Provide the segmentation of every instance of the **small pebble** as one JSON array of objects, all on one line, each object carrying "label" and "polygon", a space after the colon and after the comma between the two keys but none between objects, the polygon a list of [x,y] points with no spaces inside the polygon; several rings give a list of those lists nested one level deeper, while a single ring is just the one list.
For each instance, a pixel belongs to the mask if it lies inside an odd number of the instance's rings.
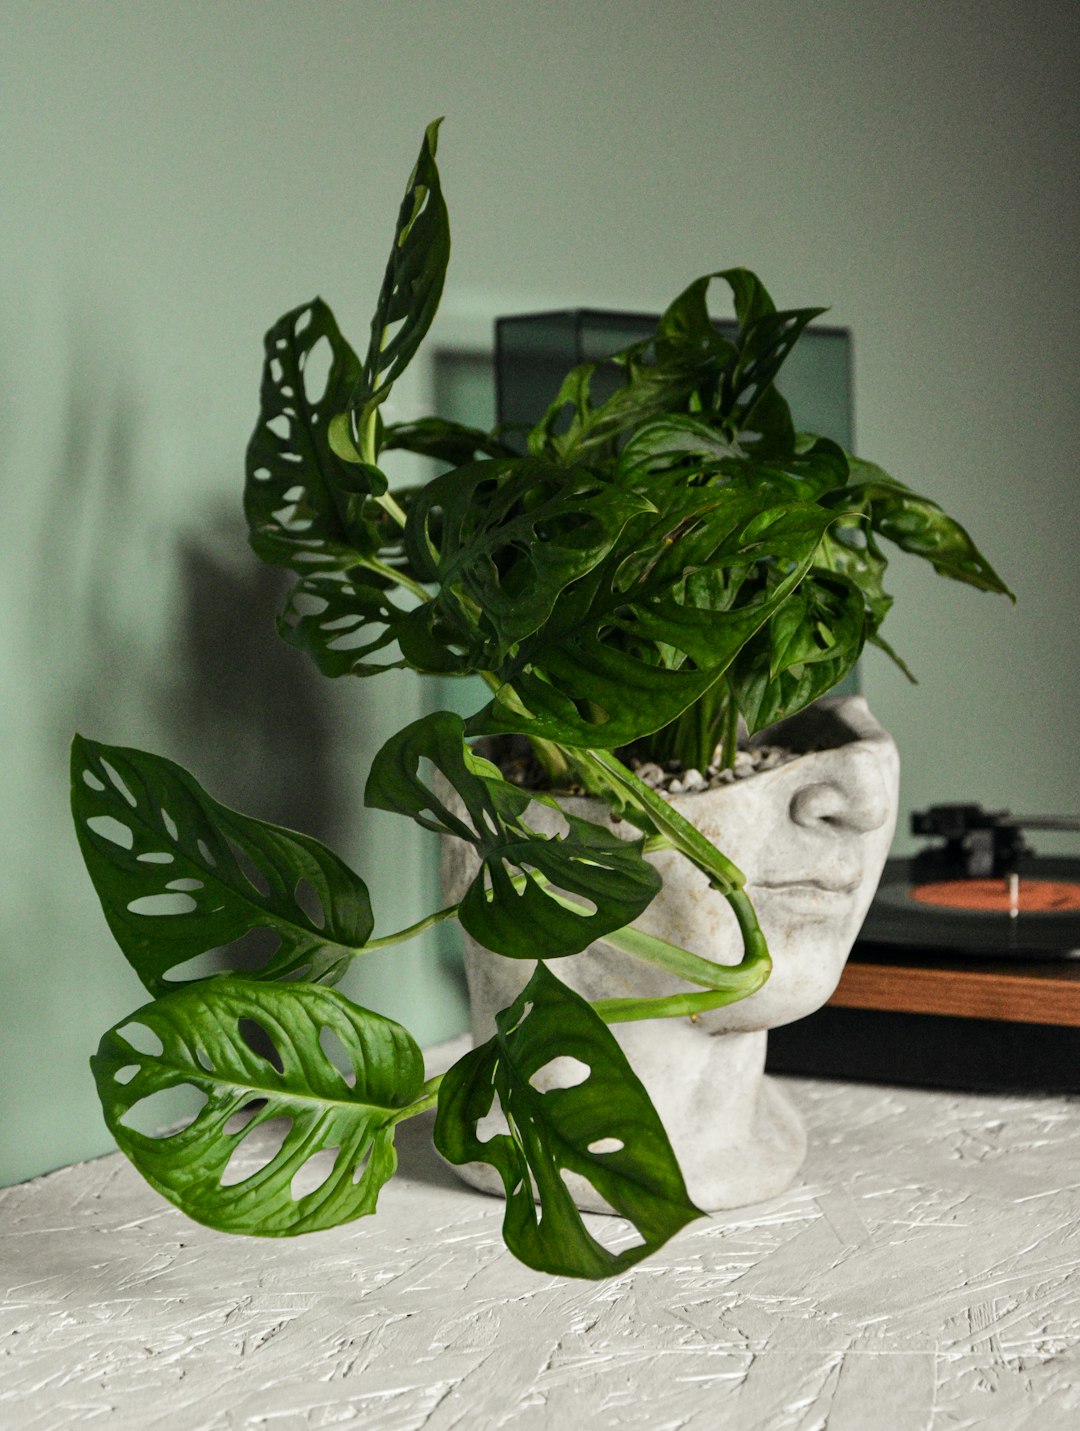
[{"label": "small pebble", "polygon": [[647,762],[635,766],[635,773],[645,783],[654,787],[658,786],[664,780],[664,772],[661,766],[654,762]]},{"label": "small pebble", "polygon": [[684,771],[679,762],[673,762],[666,770],[654,761],[631,762],[633,770],[641,780],[652,788],[670,795],[703,792],[749,778],[756,774],[775,769],[801,754],[778,746],[750,746],[737,749],[733,767],[725,769],[718,764],[718,751],[704,774],[698,769],[691,767]]}]

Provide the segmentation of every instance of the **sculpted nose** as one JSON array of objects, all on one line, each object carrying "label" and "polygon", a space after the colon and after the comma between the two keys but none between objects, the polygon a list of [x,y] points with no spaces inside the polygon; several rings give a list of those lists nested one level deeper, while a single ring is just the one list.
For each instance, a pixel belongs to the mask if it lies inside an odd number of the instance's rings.
[{"label": "sculpted nose", "polygon": [[864,833],[880,828],[889,817],[890,805],[886,784],[876,758],[869,750],[840,747],[833,755],[832,767],[817,781],[804,785],[792,796],[790,815],[794,823],[805,828],[826,828]]}]

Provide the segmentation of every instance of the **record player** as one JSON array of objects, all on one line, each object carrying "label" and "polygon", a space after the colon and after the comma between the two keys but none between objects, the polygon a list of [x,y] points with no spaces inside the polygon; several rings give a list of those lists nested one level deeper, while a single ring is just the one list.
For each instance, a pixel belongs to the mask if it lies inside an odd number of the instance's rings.
[{"label": "record player", "polygon": [[1040,857],[1028,842],[1039,831],[1080,831],[1080,817],[1018,816],[972,804],[936,805],[912,815],[912,833],[935,842],[912,857],[888,861],[876,896],[835,994],[819,1013],[769,1034],[769,1067],[773,1071],[972,1089],[1080,1091],[1080,859]]}]

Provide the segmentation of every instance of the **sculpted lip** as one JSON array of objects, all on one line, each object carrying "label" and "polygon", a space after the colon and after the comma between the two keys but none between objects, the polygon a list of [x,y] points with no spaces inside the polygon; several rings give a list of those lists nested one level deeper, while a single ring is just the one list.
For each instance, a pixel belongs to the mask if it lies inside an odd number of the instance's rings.
[{"label": "sculpted lip", "polygon": [[815,894],[850,895],[858,888],[860,880],[856,877],[848,879],[838,878],[833,880],[809,877],[775,881],[762,880],[753,882],[757,888],[782,893],[789,892],[793,893],[810,892]]}]

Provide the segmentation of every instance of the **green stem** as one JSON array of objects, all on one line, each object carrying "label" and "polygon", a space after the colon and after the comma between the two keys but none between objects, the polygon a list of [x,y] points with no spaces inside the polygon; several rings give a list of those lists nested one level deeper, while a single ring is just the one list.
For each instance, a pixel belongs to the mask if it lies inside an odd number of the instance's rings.
[{"label": "green stem", "polygon": [[389,1121],[391,1126],[405,1120],[420,1115],[437,1105],[438,1091],[445,1074],[441,1074],[429,1079],[425,1082],[417,1099],[394,1115]]},{"label": "green stem", "polygon": [[614,786],[615,793],[624,796],[619,811],[649,833],[662,834],[670,840],[673,847],[686,856],[705,873],[711,885],[725,895],[742,888],[746,878],[736,866],[655,790],[648,786],[618,760],[612,752],[604,750],[576,751],[577,756],[586,756],[608,779],[609,786]]},{"label": "green stem", "polygon": [[355,445],[363,462],[372,466],[377,466],[377,452],[376,443],[378,412],[378,402],[369,401],[362,408],[360,421],[357,425]]},{"label": "green stem", "polygon": [[[554,786],[566,783],[572,766],[561,747],[554,742],[538,737],[528,736],[529,741],[539,763]],[[526,713],[512,687],[502,681],[494,672],[486,671],[480,673],[488,687],[494,693],[500,693],[504,702],[513,709]]]},{"label": "green stem", "polygon": [[455,904],[435,912],[397,932],[373,939],[354,952],[364,954],[402,942],[407,941],[423,933],[428,929],[457,915],[459,905]]},{"label": "green stem", "polygon": [[752,974],[739,989],[704,992],[690,992],[655,998],[616,998],[591,1002],[592,1009],[608,1024],[621,1022],[642,1021],[659,1018],[684,1017],[694,1018],[700,1014],[738,1001],[748,996],[764,985],[771,970],[771,961],[753,968]]},{"label": "green stem", "polygon": [[407,515],[390,492],[386,492],[374,499],[399,525],[403,530],[407,521]]},{"label": "green stem", "polygon": [[765,937],[752,904],[744,890],[736,890],[726,896],[729,904],[738,922],[744,945],[744,958],[752,960],[767,959],[771,969],[771,959]]},{"label": "green stem", "polygon": [[574,750],[574,756],[590,763],[607,782],[609,795],[619,812],[649,834],[661,836],[702,871],[711,885],[727,899],[736,917],[743,941],[744,957],[742,967],[761,965],[767,978],[771,964],[766,941],[749,898],[744,892],[745,876],[734,864],[657,792],[643,782],[620,762],[611,751],[595,750]]},{"label": "green stem", "polygon": [[420,600],[426,602],[432,599],[430,593],[411,577],[404,573],[399,571],[374,557],[365,556],[358,558],[356,564],[392,580],[399,585],[415,594]]},{"label": "green stem", "polygon": [[[376,443],[378,416],[378,401],[369,401],[362,410],[362,416],[357,427],[355,445],[362,461],[372,466],[377,466],[378,456]],[[407,515],[390,492],[386,492],[374,499],[402,529],[406,526]]]}]

